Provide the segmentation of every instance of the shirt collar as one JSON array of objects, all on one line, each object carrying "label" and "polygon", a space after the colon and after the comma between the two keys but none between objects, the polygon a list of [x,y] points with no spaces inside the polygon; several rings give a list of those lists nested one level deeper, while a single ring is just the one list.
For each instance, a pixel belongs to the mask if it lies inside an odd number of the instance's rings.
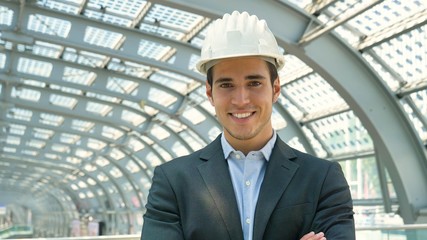
[{"label": "shirt collar", "polygon": [[[258,151],[255,152],[261,152],[266,160],[267,161],[269,161],[270,156],[276,141],[277,137],[276,131],[273,128],[273,135],[270,140],[266,143],[266,145]],[[228,159],[231,153],[236,151],[228,142],[225,137],[223,133],[221,137],[221,142],[224,155],[225,159]]]}]

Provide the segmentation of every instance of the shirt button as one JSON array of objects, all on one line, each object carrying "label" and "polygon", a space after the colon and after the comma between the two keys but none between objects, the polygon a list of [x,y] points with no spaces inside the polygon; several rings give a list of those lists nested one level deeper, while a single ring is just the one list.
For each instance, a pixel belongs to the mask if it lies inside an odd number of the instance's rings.
[{"label": "shirt button", "polygon": [[238,154],[237,153],[235,157],[237,158],[235,159],[240,159],[242,157]]},{"label": "shirt button", "polygon": [[246,186],[250,186],[251,184],[252,183],[248,180],[245,182]]},{"label": "shirt button", "polygon": [[250,224],[250,219],[248,218],[246,218],[246,223],[249,224]]}]

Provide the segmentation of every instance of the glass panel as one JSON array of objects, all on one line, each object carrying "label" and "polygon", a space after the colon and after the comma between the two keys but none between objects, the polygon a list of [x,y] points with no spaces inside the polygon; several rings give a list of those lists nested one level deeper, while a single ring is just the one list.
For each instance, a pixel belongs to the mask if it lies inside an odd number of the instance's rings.
[{"label": "glass panel", "polygon": [[118,167],[113,166],[110,171],[109,171],[111,175],[115,178],[119,178],[123,176],[122,172],[117,168]]},{"label": "glass panel", "polygon": [[96,78],[96,74],[92,72],[87,71],[70,67],[65,67],[64,69],[63,80],[69,82],[90,86]]},{"label": "glass panel", "polygon": [[63,123],[64,119],[64,117],[62,116],[51,114],[41,113],[40,116],[40,122],[44,124],[55,126],[59,126]]},{"label": "glass panel", "polygon": [[287,126],[287,122],[286,121],[282,115],[277,109],[274,105],[273,107],[272,116],[272,124],[274,129],[279,130],[285,128]]},{"label": "glass panel", "polygon": [[[78,7],[81,3],[83,1],[79,1],[65,0],[66,1],[65,3],[52,0],[37,0],[37,4],[42,6],[45,7],[60,11],[75,14],[77,14],[79,10],[79,7]],[[74,4],[68,4],[71,3],[74,2]]]},{"label": "glass panel", "polygon": [[94,172],[98,169],[97,168],[94,164],[90,163],[87,163],[89,164],[84,165],[84,169],[89,172]]},{"label": "glass panel", "polygon": [[205,144],[203,140],[194,132],[188,129],[187,129],[183,131],[179,133],[179,134],[187,144],[191,147],[193,151],[196,151],[202,148]]},{"label": "glass panel", "polygon": [[17,71],[20,72],[38,76],[45,77],[49,77],[53,68],[53,66],[51,63],[45,62],[40,61],[27,58],[21,57],[18,61]]},{"label": "glass panel", "polygon": [[144,144],[139,140],[133,137],[131,137],[128,142],[127,147],[128,147],[133,150],[131,151],[137,152],[143,149],[144,148]]},{"label": "glass panel", "polygon": [[63,153],[69,153],[70,151],[70,147],[68,146],[56,143],[54,145],[53,143],[51,147],[53,151]]},{"label": "glass panel", "polygon": [[422,79],[424,79],[427,74],[427,62],[425,59],[427,55],[426,40],[426,27],[422,27],[403,34],[387,42],[373,48],[374,52],[382,59],[384,59],[384,63],[408,83]]},{"label": "glass panel", "polygon": [[137,54],[143,57],[150,58],[157,60],[159,60],[163,57],[164,57],[166,53],[172,49],[170,46],[163,45],[158,43],[142,39],[139,44]]},{"label": "glass panel", "polygon": [[86,28],[85,35],[83,41],[97,46],[110,48],[111,49],[116,49],[118,45],[123,38],[123,34],[118,33],[102,29],[89,26]]},{"label": "glass panel", "polygon": [[172,8],[158,4],[156,4],[148,14],[145,18],[145,20],[154,23],[158,22],[160,25],[176,29],[180,29],[188,31],[192,29],[201,21],[203,17],[189,12],[184,12],[184,11]]},{"label": "glass panel", "polygon": [[97,115],[106,116],[110,111],[111,113],[112,107],[108,105],[95,102],[88,101],[86,105],[86,111],[90,112]]},{"label": "glass panel", "polygon": [[65,133],[61,133],[60,138],[60,142],[67,144],[73,145],[74,144],[78,141],[81,137],[77,135]]},{"label": "glass panel", "polygon": [[33,113],[32,111],[23,109],[15,108],[11,108],[7,113],[7,117],[9,118],[18,119],[16,120],[30,121],[32,117]]},{"label": "glass panel", "polygon": [[170,136],[170,133],[162,127],[156,124],[152,127],[151,131],[150,131],[153,136],[160,140],[162,140]]},{"label": "glass panel", "polygon": [[27,127],[23,125],[11,124],[9,124],[9,127],[8,132],[16,135],[24,135],[25,133],[25,131]]},{"label": "glass panel", "polygon": [[57,106],[64,107],[69,109],[73,109],[75,107],[77,103],[77,99],[71,97],[63,96],[64,95],[51,94],[49,98],[50,103]]},{"label": "glass panel", "polygon": [[33,46],[32,50],[35,55],[39,55],[52,58],[56,58],[60,57],[63,47],[59,45],[48,43],[40,41],[36,41],[34,46]]},{"label": "glass panel", "polygon": [[338,108],[343,108],[348,107],[346,103],[332,87],[331,85],[324,80],[317,74],[312,74],[307,76],[296,81],[290,83],[286,85],[284,91],[289,94],[293,101],[297,102],[303,109],[303,111],[314,115],[331,112],[331,109]]},{"label": "glass panel", "polygon": [[[130,0],[123,4],[123,2],[119,2],[110,0],[96,0],[88,2],[88,8],[93,9],[100,9],[99,14],[105,18],[104,21],[108,21],[109,17],[120,15],[124,18],[130,18],[128,19],[136,18],[146,6],[147,2],[140,0]],[[108,17],[103,16],[105,13]],[[113,19],[109,19],[110,21]]]},{"label": "glass panel", "polygon": [[155,167],[161,164],[162,162],[160,158],[152,152],[149,152],[146,157],[146,158],[151,165],[151,167]]},{"label": "glass panel", "polygon": [[180,142],[176,142],[172,145],[171,149],[176,155],[177,156],[181,156],[190,154],[189,150],[181,143]]},{"label": "glass panel", "polygon": [[281,71],[279,73],[281,85],[283,85],[287,84],[312,72],[313,70],[309,67],[302,61],[298,58],[292,55],[285,55],[285,65]]},{"label": "glass panel", "polygon": [[98,166],[103,167],[104,167],[110,164],[110,162],[105,158],[101,156],[97,157],[97,158],[95,162]]},{"label": "glass panel", "polygon": [[30,147],[38,148],[39,149],[43,148],[46,144],[46,142],[34,139],[30,139],[32,140],[27,141],[26,145]]},{"label": "glass panel", "polygon": [[119,138],[123,136],[124,132],[121,131],[115,128],[108,126],[104,126],[101,128],[103,128],[102,132],[102,136],[113,139],[113,140],[117,140]]},{"label": "glass panel", "polygon": [[166,107],[170,106],[172,104],[177,101],[177,98],[174,96],[164,91],[154,88],[150,88],[148,96],[148,99],[153,102],[160,104]]},{"label": "glass panel", "polygon": [[193,79],[188,78],[180,75],[164,71],[162,71],[154,74],[150,76],[150,80],[158,83],[184,95],[185,95],[201,85],[201,84]]},{"label": "glass panel", "polygon": [[165,37],[177,40],[181,39],[185,36],[184,33],[161,27],[159,27],[159,23],[158,20],[154,22],[154,25],[151,25],[143,23],[140,25],[140,29],[143,31],[160,35],[164,37]]},{"label": "glass panel", "polygon": [[[424,119],[427,119],[427,103],[426,105],[427,99],[427,90],[421,90],[419,91],[411,94],[410,97],[411,99],[414,103],[417,109],[417,111],[419,111],[421,115]],[[423,141],[427,141],[427,127],[424,123],[424,125],[419,124],[416,128],[418,133],[420,137]]]},{"label": "glass panel", "polygon": [[[404,224],[402,218],[397,214],[398,210],[398,205],[392,205],[392,213],[385,213],[385,210],[383,206],[354,206],[353,210],[354,210],[355,214],[354,216],[355,220],[355,224],[357,228],[369,227],[376,226],[400,226]],[[376,240],[378,238],[369,238]],[[357,234],[361,231],[356,231]],[[364,237],[359,239],[365,239]]]},{"label": "glass panel", "polygon": [[125,156],[125,154],[121,151],[116,148],[114,148],[109,152],[109,156],[116,160],[119,160],[124,158]]},{"label": "glass panel", "polygon": [[[1,53],[0,54],[0,69],[3,69],[5,66],[7,58],[5,54]],[[1,91],[1,84],[0,86],[0,93]]]},{"label": "glass panel", "polygon": [[[418,115],[418,111],[422,111],[421,110],[415,109],[413,109],[409,104],[404,101],[406,100],[401,100],[401,104],[403,105],[404,109],[413,125],[420,138],[424,141],[427,140],[427,129],[426,122],[427,118],[424,117],[426,116],[427,115],[421,116]],[[425,112],[426,105],[425,103],[421,105],[421,107]],[[415,94],[422,97],[422,92],[419,92]],[[424,124],[423,121],[423,116],[424,118]],[[427,92],[426,90],[424,93],[425,96],[425,92]]]},{"label": "glass panel", "polygon": [[182,117],[189,121],[193,124],[196,125],[206,120],[206,118],[204,114],[203,114],[195,108],[189,106],[188,105],[182,114]]},{"label": "glass panel", "polygon": [[112,91],[124,94],[128,94],[135,90],[139,85],[139,84],[133,81],[128,80],[119,78],[111,77],[109,77],[107,83],[107,89]]},{"label": "glass panel", "polygon": [[140,171],[140,169],[136,163],[131,160],[126,164],[126,168],[129,172],[134,173],[136,173]]},{"label": "glass panel", "polygon": [[0,25],[4,25],[11,26],[13,19],[14,12],[10,9],[6,7],[2,6],[0,6]]},{"label": "glass panel", "polygon": [[6,143],[12,145],[20,145],[21,139],[19,137],[11,136],[7,136],[6,139]]},{"label": "glass panel", "polygon": [[12,90],[11,95],[12,97],[30,101],[36,102],[40,100],[41,95],[40,91],[35,90],[22,87],[13,87]]},{"label": "glass panel", "polygon": [[107,144],[104,142],[91,138],[89,138],[87,143],[87,147],[95,150],[99,151],[104,148]]},{"label": "glass panel", "polygon": [[127,110],[123,110],[122,112],[121,119],[125,121],[130,122],[132,125],[137,126],[138,126],[146,121],[146,118],[145,118],[139,114]]},{"label": "glass panel", "polygon": [[367,131],[363,126],[358,118],[351,112],[345,112],[340,114],[318,120],[309,124],[311,128],[315,131],[322,143],[327,149],[326,150],[336,155],[348,154],[352,153],[368,151],[373,151],[373,143]]},{"label": "glass panel", "polygon": [[36,128],[34,128],[33,131],[33,137],[41,139],[46,140],[50,138],[54,135],[54,131],[46,129]]},{"label": "glass panel", "polygon": [[361,199],[381,199],[382,197],[381,189],[378,171],[376,161],[374,157],[369,157],[367,158],[360,158],[352,160],[341,161],[339,162],[343,170],[345,176],[350,186],[351,193],[354,200]]},{"label": "glass panel", "polygon": [[71,28],[71,23],[68,21],[51,17],[46,16],[38,14],[34,14],[36,15],[30,15],[29,18],[27,25],[29,30],[46,34],[51,35],[57,36],[63,38],[67,38]]}]

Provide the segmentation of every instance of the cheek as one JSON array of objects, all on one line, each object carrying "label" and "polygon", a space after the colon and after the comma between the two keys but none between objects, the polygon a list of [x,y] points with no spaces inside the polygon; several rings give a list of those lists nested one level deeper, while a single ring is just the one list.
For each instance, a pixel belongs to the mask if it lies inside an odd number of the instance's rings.
[{"label": "cheek", "polygon": [[219,107],[224,104],[224,103],[226,100],[226,95],[219,93],[219,91],[216,91],[212,92],[211,96],[209,96],[209,100],[213,106],[220,105]]}]

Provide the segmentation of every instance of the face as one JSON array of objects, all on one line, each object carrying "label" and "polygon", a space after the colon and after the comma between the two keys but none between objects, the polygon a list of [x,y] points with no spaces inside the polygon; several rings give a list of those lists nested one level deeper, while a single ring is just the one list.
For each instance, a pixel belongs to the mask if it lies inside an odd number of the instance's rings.
[{"label": "face", "polygon": [[206,83],[206,93],[211,103],[214,107],[219,121],[224,129],[224,134],[229,143],[236,149],[247,153],[253,150],[260,150],[272,136],[272,126],[271,122],[272,106],[277,99],[280,93],[280,83],[278,77],[272,85],[267,64],[264,60],[256,57],[242,57],[222,60],[213,67],[213,79],[212,86]]}]

